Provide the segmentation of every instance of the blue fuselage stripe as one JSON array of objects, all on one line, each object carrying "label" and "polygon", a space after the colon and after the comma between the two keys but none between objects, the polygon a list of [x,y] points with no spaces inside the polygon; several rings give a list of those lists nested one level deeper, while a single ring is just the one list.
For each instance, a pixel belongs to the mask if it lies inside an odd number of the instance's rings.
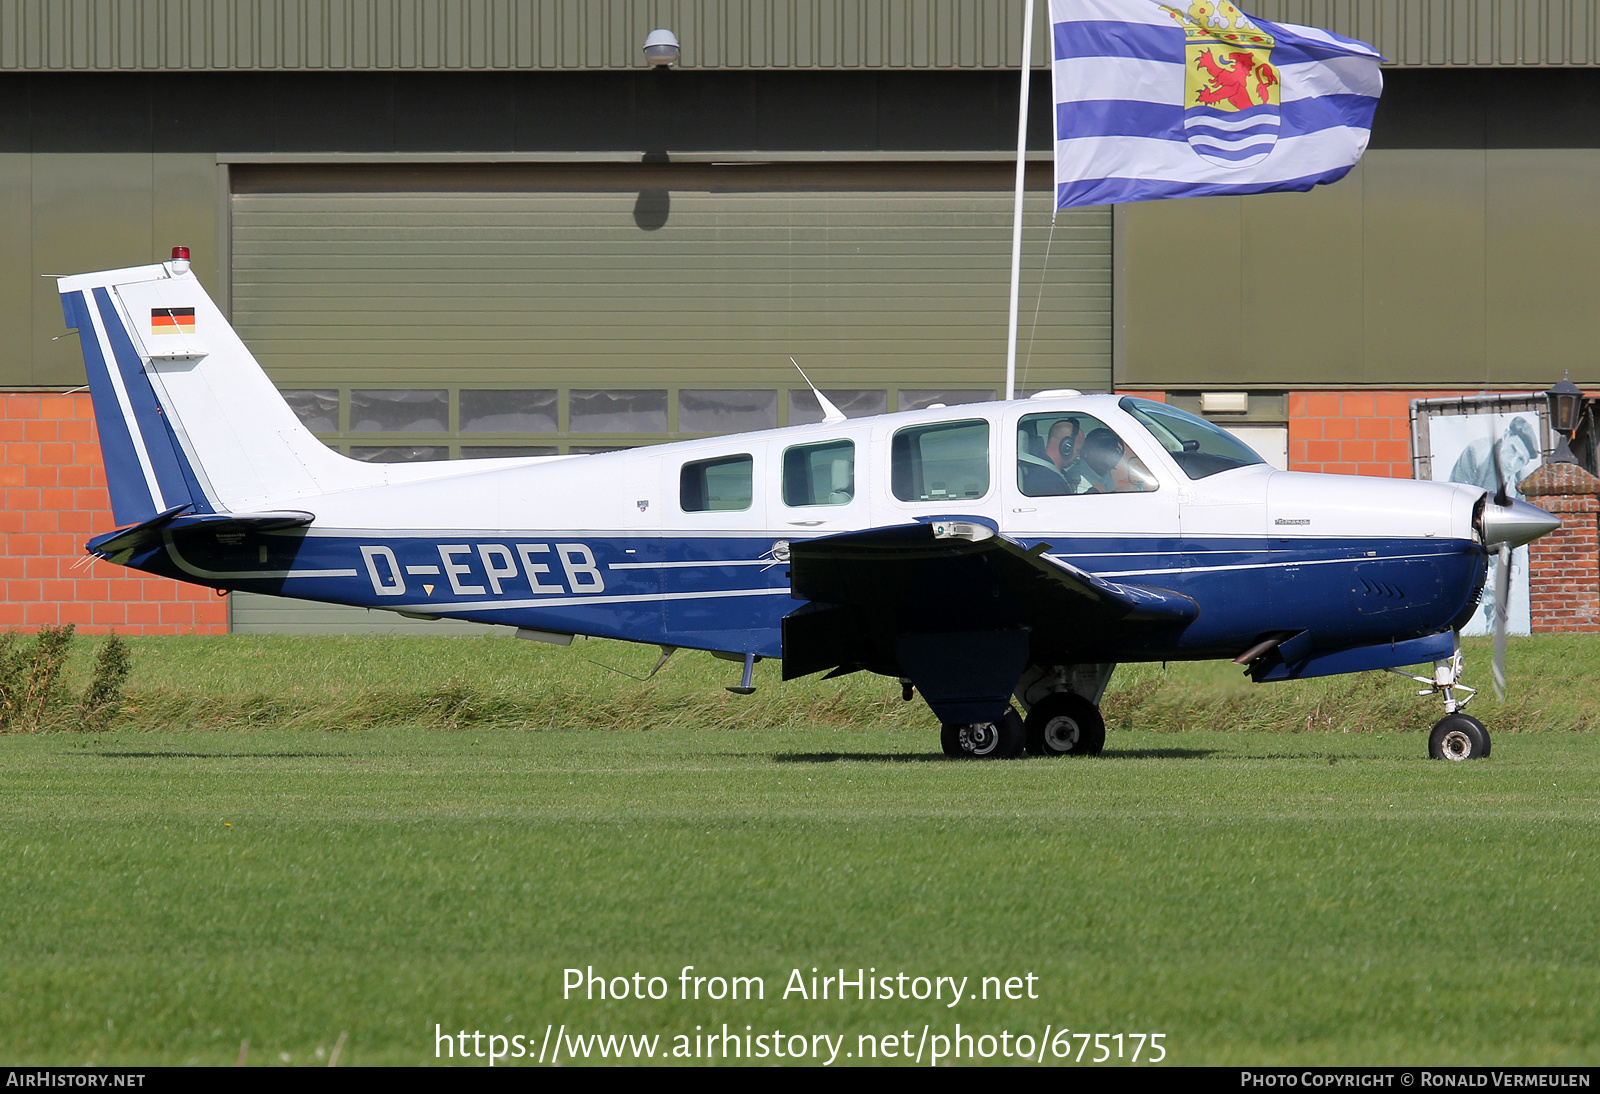
[{"label": "blue fuselage stripe", "polygon": [[[323,601],[679,646],[781,655],[781,619],[798,605],[789,594],[788,566],[771,560],[772,534],[718,537],[597,533],[510,535],[470,531],[453,536],[322,532],[313,535],[277,532],[201,547],[196,536],[129,561],[138,568],[202,584]],[[1321,646],[1346,646],[1429,634],[1448,626],[1477,592],[1485,556],[1472,542],[1428,540],[1055,537],[1022,538],[1025,548],[1048,543],[1047,555],[1112,580],[1170,590],[1195,599],[1199,617],[1157,645],[1135,643],[1114,652],[1120,660],[1199,657],[1242,646],[1264,631],[1310,629]]]}]

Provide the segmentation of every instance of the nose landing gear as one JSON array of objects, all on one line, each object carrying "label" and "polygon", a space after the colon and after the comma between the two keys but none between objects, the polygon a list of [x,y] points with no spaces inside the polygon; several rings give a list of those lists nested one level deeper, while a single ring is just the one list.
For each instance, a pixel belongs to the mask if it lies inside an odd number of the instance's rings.
[{"label": "nose landing gear", "polygon": [[1458,647],[1451,658],[1435,662],[1433,677],[1423,677],[1395,669],[1389,671],[1429,686],[1417,693],[1419,697],[1440,694],[1444,697],[1446,716],[1434,725],[1429,737],[1429,755],[1431,759],[1456,761],[1485,758],[1490,755],[1491,743],[1487,729],[1479,720],[1462,712],[1478,691],[1460,682],[1464,667],[1463,655]]},{"label": "nose landing gear", "polygon": [[1458,713],[1448,715],[1434,726],[1429,739],[1429,758],[1456,761],[1489,757],[1490,751],[1489,734],[1481,722],[1469,715]]}]

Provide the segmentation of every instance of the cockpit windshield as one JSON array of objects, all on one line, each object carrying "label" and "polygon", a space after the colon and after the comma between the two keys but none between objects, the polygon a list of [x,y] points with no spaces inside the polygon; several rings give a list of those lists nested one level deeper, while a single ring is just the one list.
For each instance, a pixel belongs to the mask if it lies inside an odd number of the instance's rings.
[{"label": "cockpit windshield", "polygon": [[1118,404],[1142,424],[1172,456],[1179,467],[1189,478],[1197,480],[1240,467],[1266,463],[1261,457],[1239,439],[1204,419],[1166,404],[1128,396]]}]

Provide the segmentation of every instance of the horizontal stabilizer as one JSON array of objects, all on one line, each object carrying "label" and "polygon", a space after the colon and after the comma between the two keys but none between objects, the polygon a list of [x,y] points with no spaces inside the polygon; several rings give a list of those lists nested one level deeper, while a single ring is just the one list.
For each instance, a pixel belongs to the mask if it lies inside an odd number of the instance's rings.
[{"label": "horizontal stabilizer", "polygon": [[150,520],[91,539],[86,546],[90,553],[119,564],[162,544],[167,535],[178,540],[194,534],[227,535],[231,533],[268,532],[308,526],[315,520],[314,514],[301,511],[285,511],[254,513],[186,514],[187,506],[181,506],[159,514]]}]

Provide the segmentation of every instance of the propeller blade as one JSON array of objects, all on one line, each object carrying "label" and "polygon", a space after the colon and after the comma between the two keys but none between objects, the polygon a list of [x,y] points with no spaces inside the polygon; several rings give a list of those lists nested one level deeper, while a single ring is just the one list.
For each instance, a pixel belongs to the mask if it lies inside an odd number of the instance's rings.
[{"label": "propeller blade", "polygon": [[1509,610],[1509,590],[1512,547],[1503,541],[1498,548],[1495,578],[1494,639],[1492,678],[1498,702],[1505,700],[1506,684],[1504,671],[1507,629]]},{"label": "propeller blade", "polygon": [[1499,507],[1506,507],[1509,503],[1507,488],[1498,442],[1491,443],[1491,454],[1496,477],[1497,487],[1494,499],[1494,504]]}]

